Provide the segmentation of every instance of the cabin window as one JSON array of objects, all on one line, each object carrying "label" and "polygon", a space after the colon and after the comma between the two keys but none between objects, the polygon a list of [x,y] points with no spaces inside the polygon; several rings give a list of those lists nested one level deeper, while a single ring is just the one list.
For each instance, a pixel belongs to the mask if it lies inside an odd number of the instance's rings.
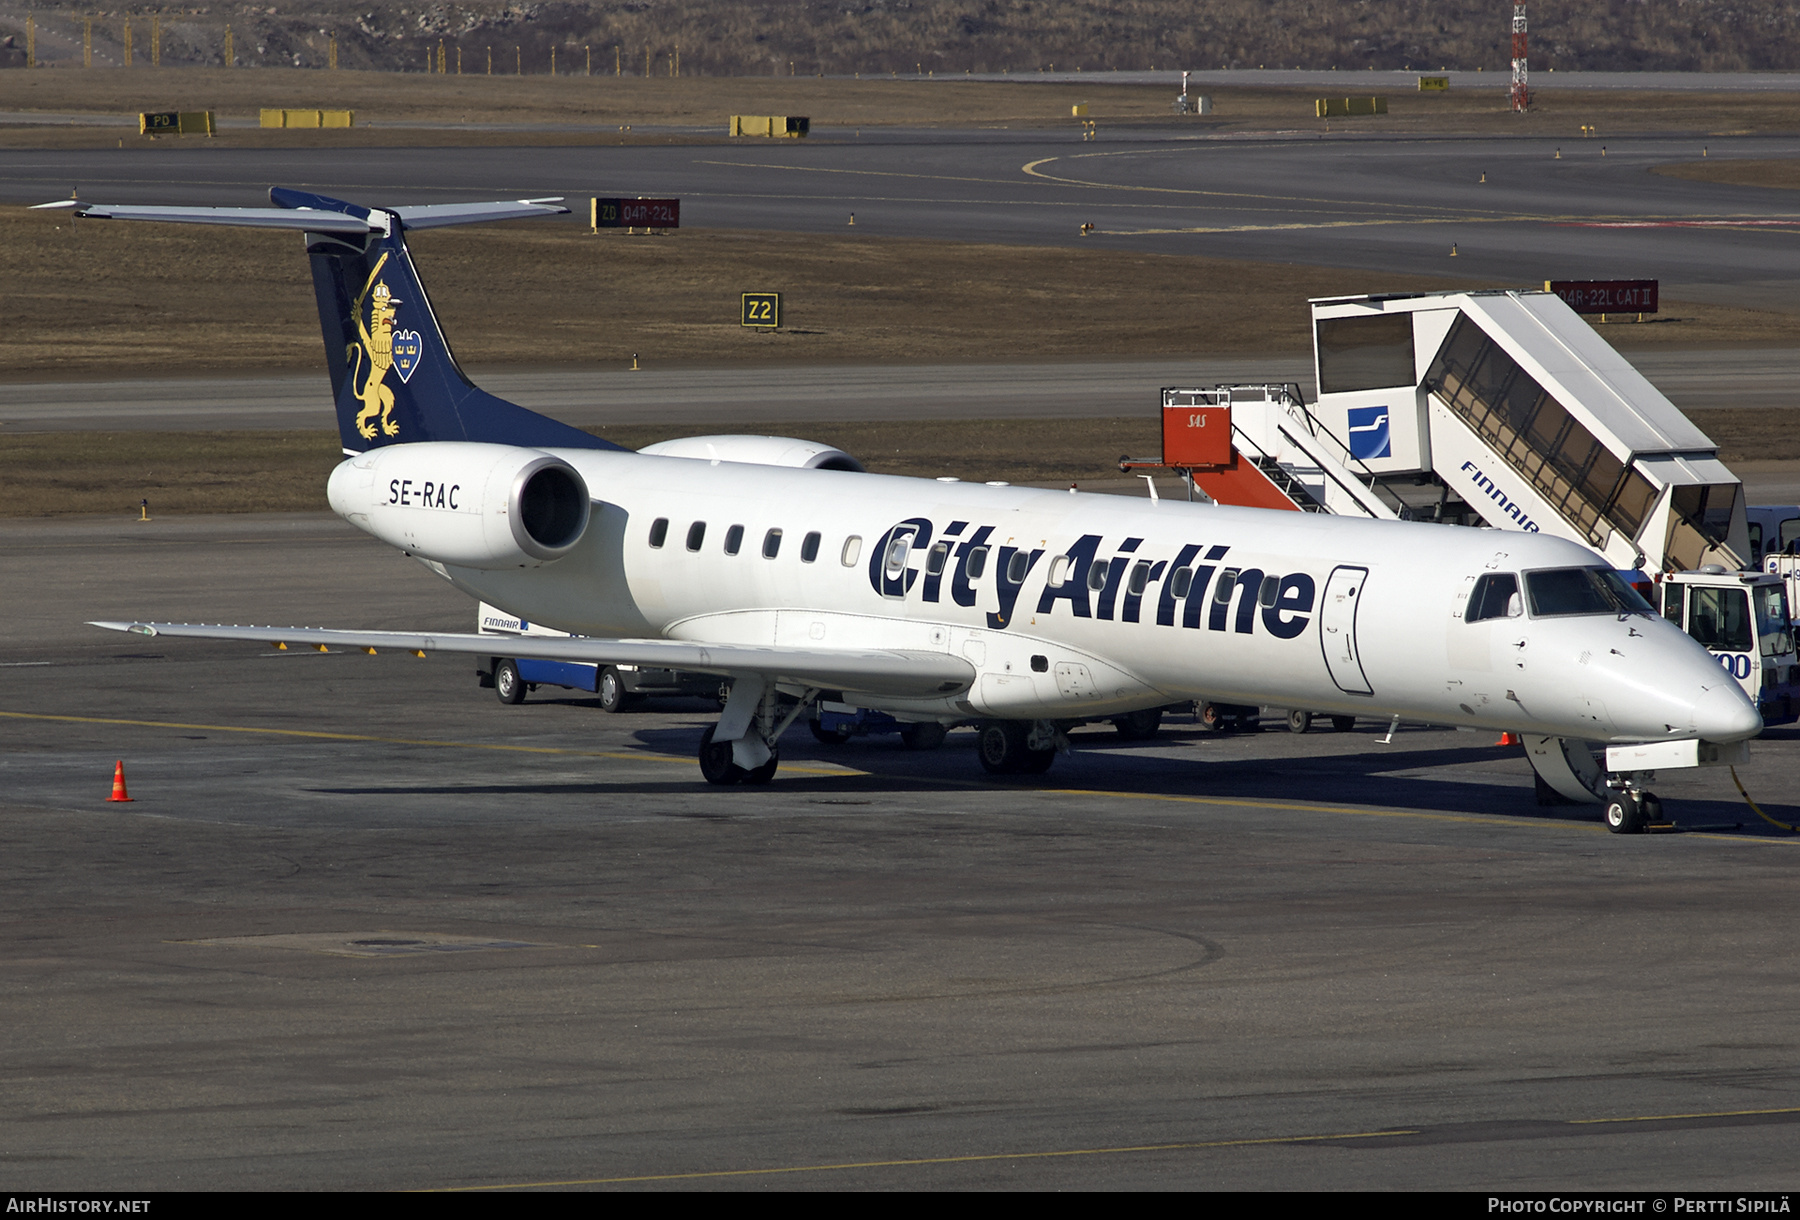
[{"label": "cabin window", "polygon": [[860,536],[852,535],[845,540],[841,555],[841,562],[843,567],[855,567],[859,560],[862,540]]},{"label": "cabin window", "polygon": [[990,548],[983,546],[973,548],[967,556],[966,568],[968,579],[972,580],[980,578],[984,574],[986,561]]},{"label": "cabin window", "polygon": [[1043,655],[1032,655],[1030,658],[1030,665],[1032,672],[1041,673],[1047,672],[1049,667],[1047,656]]},{"label": "cabin window", "polygon": [[[1133,568],[1128,585],[1128,593],[1133,596],[1141,596],[1145,590],[1147,586],[1152,565],[1147,561],[1139,561]],[[1272,600],[1267,604],[1272,604]]]},{"label": "cabin window", "polygon": [[1234,590],[1240,570],[1234,568],[1230,568],[1221,573],[1218,584],[1215,588],[1214,601],[1222,603],[1228,603]]},{"label": "cabin window", "polygon": [[1059,555],[1053,558],[1047,572],[1046,581],[1047,585],[1052,588],[1059,588],[1067,581],[1071,561],[1068,555]]},{"label": "cabin window", "polygon": [[1257,599],[1260,606],[1267,608],[1275,605],[1280,584],[1280,576],[1270,575],[1265,577],[1261,585]]},{"label": "cabin window", "polygon": [[1098,560],[1091,560],[1088,567],[1086,585],[1092,591],[1101,591],[1106,585],[1108,573],[1108,565]]},{"label": "cabin window", "polygon": [[1183,567],[1175,570],[1170,579],[1169,591],[1172,597],[1178,599],[1187,597],[1192,586],[1193,570],[1187,567]]},{"label": "cabin window", "polygon": [[783,531],[777,527],[768,530],[763,541],[762,550],[763,556],[768,559],[776,558],[780,549]]},{"label": "cabin window", "polygon": [[1516,576],[1508,573],[1485,574],[1478,579],[1465,612],[1465,621],[1471,623],[1493,619],[1520,617],[1523,612]]},{"label": "cabin window", "polygon": [[661,548],[665,542],[669,523],[667,518],[657,518],[651,524],[648,536],[649,546],[653,548]]},{"label": "cabin window", "polygon": [[807,532],[803,539],[801,555],[802,562],[811,563],[816,560],[821,542],[821,535],[818,531]]},{"label": "cabin window", "polygon": [[735,524],[728,528],[724,543],[724,553],[728,555],[735,555],[740,552],[744,533],[744,526],[740,524]]},{"label": "cabin window", "polygon": [[1016,585],[1023,583],[1030,566],[1030,559],[1026,552],[1021,550],[1014,553],[1009,562],[1007,572],[1007,578],[1010,583]]},{"label": "cabin window", "polygon": [[706,531],[706,522],[696,521],[691,524],[687,533],[686,548],[689,552],[698,552],[702,547]]},{"label": "cabin window", "polygon": [[948,542],[939,542],[932,547],[928,553],[926,570],[928,575],[935,576],[941,575],[947,561],[950,547]]},{"label": "cabin window", "polygon": [[884,558],[883,569],[884,576],[890,581],[899,580],[906,569],[912,538],[910,532],[894,536],[890,541]]}]

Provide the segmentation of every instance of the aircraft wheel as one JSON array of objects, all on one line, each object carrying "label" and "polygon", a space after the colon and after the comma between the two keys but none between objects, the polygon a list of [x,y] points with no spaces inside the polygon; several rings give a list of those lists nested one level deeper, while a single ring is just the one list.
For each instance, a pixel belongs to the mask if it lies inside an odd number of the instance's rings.
[{"label": "aircraft wheel", "polygon": [[1356,717],[1345,715],[1334,715],[1330,719],[1333,730],[1339,732],[1348,732],[1354,730]]},{"label": "aircraft wheel", "polygon": [[1310,729],[1313,718],[1313,714],[1308,711],[1296,709],[1289,711],[1287,718],[1287,726],[1290,732],[1296,734],[1304,734]]},{"label": "aircraft wheel", "polygon": [[508,705],[516,705],[522,702],[526,693],[526,685],[520,675],[515,662],[510,659],[503,659],[497,663],[494,673],[494,689],[499,702]]},{"label": "aircraft wheel", "polygon": [[1055,760],[1056,749],[1041,750],[1027,750],[1019,768],[1019,773],[1036,775],[1047,772]]},{"label": "aircraft wheel", "polygon": [[1225,716],[1217,705],[1210,703],[1205,703],[1200,706],[1198,715],[1201,723],[1206,729],[1213,731],[1224,731],[1227,726]]},{"label": "aircraft wheel", "polygon": [[1134,712],[1113,719],[1112,723],[1119,735],[1126,740],[1147,740],[1155,737],[1159,730],[1163,715],[1163,708],[1151,708]]},{"label": "aircraft wheel", "polygon": [[1649,792],[1643,792],[1641,796],[1641,802],[1644,808],[1646,825],[1663,823],[1664,819],[1662,803],[1657,796]]},{"label": "aircraft wheel", "polygon": [[602,710],[611,713],[617,713],[625,709],[634,700],[626,689],[623,679],[615,668],[609,666],[602,669],[598,683],[598,693]]},{"label": "aircraft wheel", "polygon": [[1634,834],[1642,832],[1646,819],[1645,802],[1636,795],[1628,792],[1613,796],[1606,805],[1604,817],[1609,830],[1618,834]]},{"label": "aircraft wheel", "polygon": [[732,761],[732,746],[728,743],[715,744],[713,740],[716,726],[709,726],[704,733],[699,746],[698,756],[703,777],[710,783],[723,786],[735,784],[743,781],[748,773]]},{"label": "aircraft wheel", "polygon": [[947,730],[942,724],[933,721],[908,724],[900,730],[900,736],[903,744],[908,750],[919,751],[935,750],[942,745],[947,735]]},{"label": "aircraft wheel", "polygon": [[747,785],[765,785],[770,782],[778,769],[779,761],[778,752],[772,749],[768,760],[756,767],[748,770],[741,770],[742,782]]},{"label": "aircraft wheel", "polygon": [[1008,721],[988,721],[981,726],[978,739],[978,753],[983,768],[991,774],[1018,774],[1025,762],[1028,727],[1024,722]]}]

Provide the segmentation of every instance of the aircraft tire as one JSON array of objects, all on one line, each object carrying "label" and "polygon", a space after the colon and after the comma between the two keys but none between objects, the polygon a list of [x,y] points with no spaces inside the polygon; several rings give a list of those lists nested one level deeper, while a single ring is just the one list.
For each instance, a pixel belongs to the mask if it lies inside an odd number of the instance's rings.
[{"label": "aircraft tire", "polygon": [[779,766],[779,753],[772,749],[768,760],[757,767],[747,770],[741,770],[742,778],[741,782],[747,785],[766,785],[771,781]]},{"label": "aircraft tire", "polygon": [[508,705],[518,705],[525,699],[526,686],[519,673],[516,663],[510,659],[502,659],[496,664],[494,672],[494,689],[499,702]]},{"label": "aircraft tire", "polygon": [[1039,751],[1033,750],[1026,751],[1019,770],[1021,774],[1039,775],[1048,772],[1055,759],[1057,752],[1053,749]]},{"label": "aircraft tire", "polygon": [[614,667],[608,666],[601,670],[597,684],[597,691],[602,710],[612,714],[622,711],[634,701],[631,695],[626,689],[623,679]]},{"label": "aircraft tire", "polygon": [[978,754],[983,768],[991,774],[1006,775],[1018,774],[1023,768],[1027,754],[1026,741],[1029,726],[1025,722],[1011,721],[987,721],[981,725],[978,738]]},{"label": "aircraft tire", "polygon": [[1133,741],[1148,740],[1157,736],[1163,716],[1163,708],[1150,708],[1130,713],[1112,720],[1113,727],[1123,739]]},{"label": "aircraft tire", "polygon": [[1343,715],[1332,715],[1330,719],[1333,730],[1339,732],[1348,732],[1354,730],[1356,717]]},{"label": "aircraft tire", "polygon": [[1646,819],[1645,802],[1635,794],[1624,793],[1615,796],[1608,801],[1605,809],[1604,818],[1609,830],[1617,834],[1634,834],[1642,832]]},{"label": "aircraft tire", "polygon": [[1296,734],[1304,734],[1310,729],[1313,717],[1309,711],[1296,709],[1288,711],[1287,720],[1287,726],[1290,732]]},{"label": "aircraft tire", "polygon": [[908,724],[901,729],[900,735],[903,746],[911,751],[926,751],[938,749],[946,739],[947,731],[942,724],[932,721]]},{"label": "aircraft tire", "polygon": [[742,782],[748,774],[732,761],[732,748],[728,743],[714,744],[713,738],[716,726],[709,726],[704,733],[699,746],[698,756],[703,777],[711,784],[727,786]]},{"label": "aircraft tire", "polygon": [[1661,801],[1655,794],[1648,792],[1643,792],[1640,797],[1644,808],[1646,825],[1661,823],[1665,820]]},{"label": "aircraft tire", "polygon": [[1198,718],[1204,728],[1211,731],[1224,731],[1226,727],[1226,720],[1218,706],[1212,703],[1205,703],[1200,706],[1198,713]]}]

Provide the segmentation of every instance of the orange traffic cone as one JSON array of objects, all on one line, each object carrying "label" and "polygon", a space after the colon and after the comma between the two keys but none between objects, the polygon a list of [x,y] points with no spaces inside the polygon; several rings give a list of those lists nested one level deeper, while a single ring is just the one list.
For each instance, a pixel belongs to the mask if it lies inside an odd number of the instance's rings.
[{"label": "orange traffic cone", "polygon": [[122,760],[116,763],[111,796],[107,799],[113,802],[129,802],[133,800],[127,793]]},{"label": "orange traffic cone", "polygon": [[1495,744],[1497,746],[1517,746],[1523,744],[1518,734],[1509,731],[1503,733],[1500,738]]}]

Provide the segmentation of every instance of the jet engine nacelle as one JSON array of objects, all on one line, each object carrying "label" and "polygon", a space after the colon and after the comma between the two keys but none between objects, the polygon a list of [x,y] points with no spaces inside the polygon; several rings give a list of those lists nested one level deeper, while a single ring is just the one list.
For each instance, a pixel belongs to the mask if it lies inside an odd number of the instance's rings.
[{"label": "jet engine nacelle", "polygon": [[326,490],[333,510],[373,536],[416,555],[445,564],[484,570],[539,566],[565,556],[582,538],[591,513],[589,489],[577,470],[561,459],[534,449],[480,443],[428,442],[380,447],[342,462],[332,473]]},{"label": "jet engine nacelle", "polygon": [[864,472],[864,466],[847,452],[825,444],[796,438],[758,435],[708,435],[673,439],[644,447],[639,452],[647,455],[668,456],[751,464]]}]

